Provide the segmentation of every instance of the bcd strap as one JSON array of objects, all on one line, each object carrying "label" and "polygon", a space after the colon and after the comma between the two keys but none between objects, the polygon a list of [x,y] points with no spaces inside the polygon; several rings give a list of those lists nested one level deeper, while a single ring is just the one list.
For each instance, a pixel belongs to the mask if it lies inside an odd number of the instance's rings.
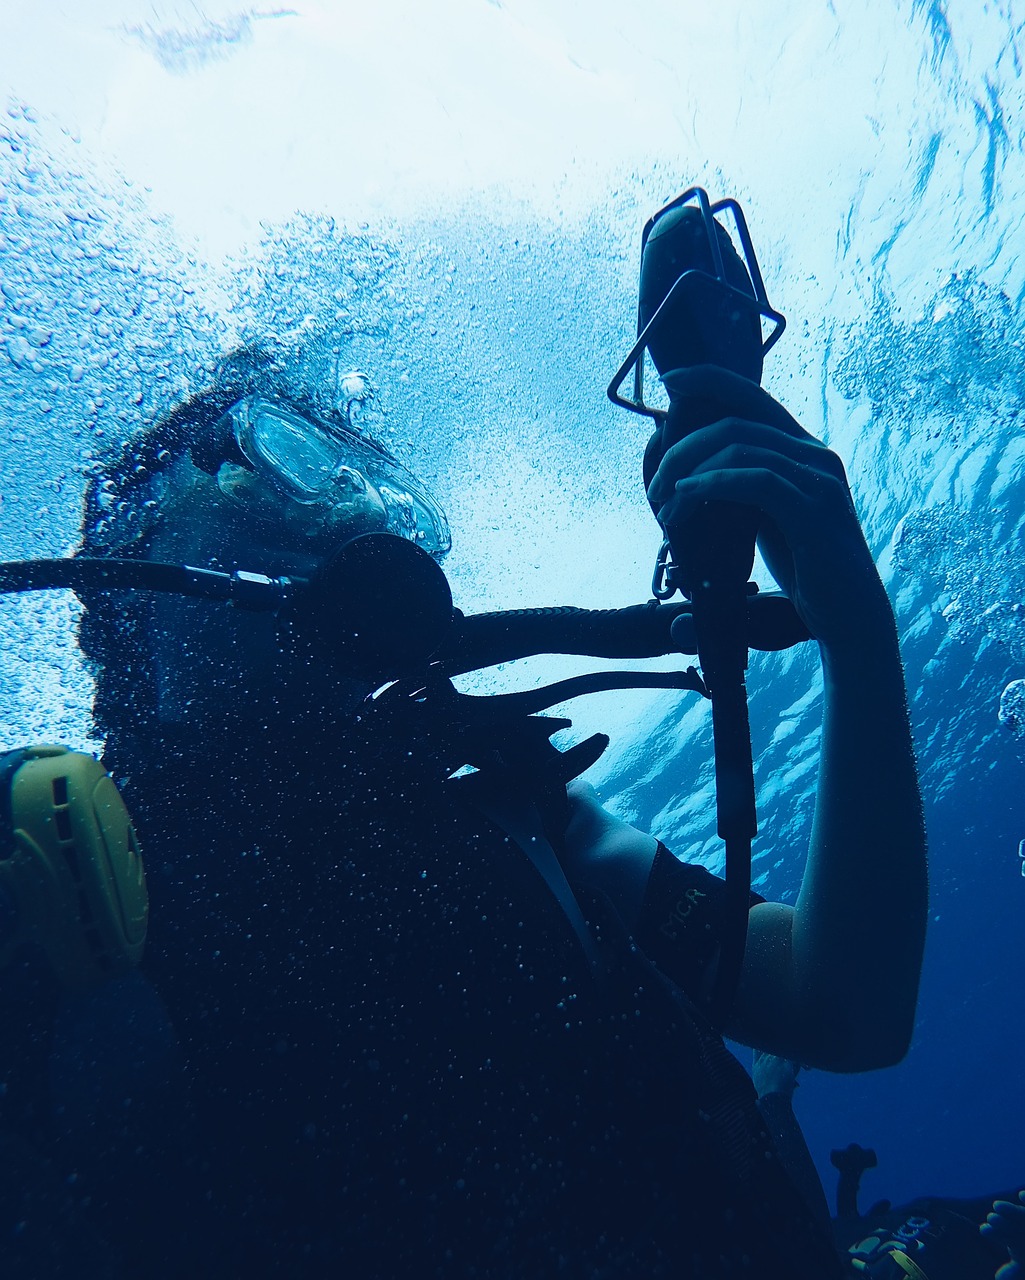
[{"label": "bcd strap", "polygon": [[597,946],[557,856],[546,834],[543,821],[534,803],[515,801],[511,790],[502,787],[498,779],[482,772],[457,779],[455,783],[464,799],[495,823],[529,859],[543,879],[561,909],[577,938],[594,973],[600,972],[604,966]]}]

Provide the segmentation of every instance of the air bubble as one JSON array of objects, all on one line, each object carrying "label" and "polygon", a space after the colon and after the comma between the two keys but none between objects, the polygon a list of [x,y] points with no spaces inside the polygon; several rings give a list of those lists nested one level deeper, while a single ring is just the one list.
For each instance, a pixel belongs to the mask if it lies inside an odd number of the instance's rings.
[{"label": "air bubble", "polygon": [[15,366],[22,367],[30,360],[32,352],[28,342],[23,336],[18,335],[7,339],[6,346],[8,357]]},{"label": "air bubble", "polygon": [[1009,731],[1016,740],[1025,742],[1025,679],[1017,679],[1007,685],[1001,695],[998,714],[1000,724]]}]

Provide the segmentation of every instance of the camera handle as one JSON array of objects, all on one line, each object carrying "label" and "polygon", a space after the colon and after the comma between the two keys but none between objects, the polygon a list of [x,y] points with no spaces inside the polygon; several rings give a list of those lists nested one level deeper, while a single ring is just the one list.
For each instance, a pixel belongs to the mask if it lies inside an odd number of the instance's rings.
[{"label": "camera handle", "polygon": [[[711,701],[716,798],[717,833],[725,845],[726,907],[722,943],[713,986],[713,1005],[725,1013],[734,998],[743,963],[750,901],[751,849],[757,826],[753,762],[746,683],[749,597],[757,588],[748,581],[752,572],[759,515],[756,509],[732,502],[713,501],[681,524],[664,530],[672,555],[670,578],[691,601],[691,614],[700,668]],[[713,410],[703,415],[700,406],[689,405],[685,423],[679,405],[673,404],[661,427],[659,449],[663,453],[685,435],[713,421]]]},{"label": "camera handle", "polygon": [[[735,199],[711,203],[704,189],[693,186],[659,210],[642,229],[636,340],[607,391],[611,401],[652,419],[656,429],[645,451],[643,472],[646,491],[668,448],[689,433],[717,421],[717,408],[674,396],[673,372],[697,365],[715,365],[760,383],[764,356],[783,332],[786,318],[770,307],[744,216]],[[726,846],[726,913],[712,1002],[722,1014],[731,1006],[743,964],[750,897],[751,844],[757,829],[745,671],[747,666],[747,601],[759,516],[757,510],[718,500],[680,525],[663,531],[673,559],[669,563],[664,543],[654,573],[656,594],[665,601],[679,588],[691,601],[700,667],[711,697],[718,831]],[[651,358],[670,400],[669,412],[645,401],[643,379],[646,353]],[[741,252],[716,215],[732,215]],[[624,395],[621,389],[631,369],[634,376],[634,396]]]}]

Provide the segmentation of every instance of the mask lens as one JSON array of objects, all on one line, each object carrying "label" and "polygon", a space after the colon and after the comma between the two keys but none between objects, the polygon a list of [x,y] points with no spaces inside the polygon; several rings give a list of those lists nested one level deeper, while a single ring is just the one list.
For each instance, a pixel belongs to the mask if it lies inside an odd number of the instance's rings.
[{"label": "mask lens", "polygon": [[279,493],[304,506],[320,505],[346,507],[357,492],[374,497],[378,513],[383,505],[388,531],[412,541],[438,558],[449,552],[451,541],[447,520],[439,505],[413,475],[385,450],[337,425],[328,430],[272,403],[255,398],[240,404],[230,411],[235,439],[243,456]]},{"label": "mask lens", "polygon": [[342,462],[342,451],[339,444],[308,422],[265,403],[257,401],[243,410],[236,419],[237,439],[244,455],[257,465],[261,464],[295,501],[305,502],[317,500],[330,485]]}]

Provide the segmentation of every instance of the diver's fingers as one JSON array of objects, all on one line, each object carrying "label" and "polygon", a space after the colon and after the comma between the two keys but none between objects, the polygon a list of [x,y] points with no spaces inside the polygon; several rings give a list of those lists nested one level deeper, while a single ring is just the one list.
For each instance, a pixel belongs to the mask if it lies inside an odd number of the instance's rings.
[{"label": "diver's fingers", "polygon": [[[741,434],[726,429],[700,442],[700,452],[695,449],[690,470],[681,470],[681,476],[702,470],[750,467],[773,467],[778,461],[785,471],[791,469],[788,464],[795,464],[811,482],[818,474],[830,477],[846,486],[846,474],[839,458],[816,441],[800,442],[782,436],[773,429],[755,424],[744,424]],[[677,459],[688,456],[686,450],[682,449]]]},{"label": "diver's fingers", "polygon": [[566,791],[574,821],[590,820],[597,814],[605,812],[594,788],[590,783],[578,778],[567,784]]},{"label": "diver's fingers", "polygon": [[984,1235],[1000,1241],[1011,1251],[1013,1258],[1025,1252],[1025,1207],[1021,1202],[1025,1193],[1019,1193],[1018,1203],[1000,1200],[995,1201],[985,1220],[980,1226],[980,1232]]},{"label": "diver's fingers", "polygon": [[[671,495],[656,511],[659,524],[668,529],[683,523],[709,501],[731,501],[756,508],[770,517],[792,548],[799,542],[801,531],[825,508],[850,510],[850,499],[846,487],[833,477],[804,467],[799,464],[773,457],[771,466],[753,465],[743,468],[711,468],[677,481]],[[819,528],[817,536],[821,542],[822,532]]]},{"label": "diver's fingers", "polygon": [[581,847],[596,840],[611,824],[618,821],[603,806],[593,786],[580,779],[574,779],[566,788],[568,804],[568,820],[565,834],[567,845],[574,848]]},{"label": "diver's fingers", "polygon": [[674,407],[671,411],[680,413],[685,419],[694,412],[700,412],[707,422],[709,411],[717,418],[736,417],[767,423],[787,434],[800,438],[813,438],[785,409],[757,384],[718,366],[701,365],[673,371],[666,381]]},{"label": "diver's fingers", "polygon": [[824,474],[847,486],[846,474],[839,458],[814,438],[797,439],[783,434],[770,425],[734,418],[727,418],[708,427],[701,428],[669,448],[663,457],[648,490],[649,501],[656,510],[665,503],[679,480],[704,470],[724,470],[735,468],[772,466],[774,457],[802,465],[809,475]]},{"label": "diver's fingers", "polygon": [[1025,1222],[1025,1191],[1018,1192],[1018,1201],[995,1200],[993,1204],[993,1212],[1001,1215],[1016,1222]]}]

